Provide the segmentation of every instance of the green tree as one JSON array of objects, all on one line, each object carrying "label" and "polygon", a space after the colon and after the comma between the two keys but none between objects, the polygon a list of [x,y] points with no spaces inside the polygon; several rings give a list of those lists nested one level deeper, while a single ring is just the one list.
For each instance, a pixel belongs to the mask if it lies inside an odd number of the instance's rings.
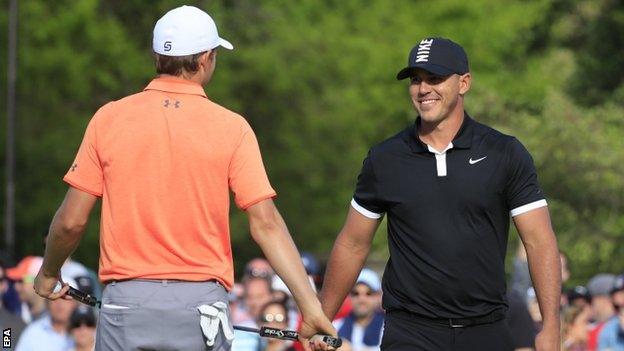
[{"label": "green tree", "polygon": [[[86,124],[99,105],[139,89],[149,71],[149,57],[144,57],[135,44],[126,39],[125,29],[115,19],[100,14],[97,0],[65,1],[52,3],[43,1],[19,2],[19,33],[17,101],[17,155],[16,214],[17,249],[20,254],[42,254],[43,236],[47,231],[49,223],[67,188],[60,179],[70,166],[81,140]],[[76,254],[93,268],[97,265],[97,256],[92,254],[98,243],[96,234],[99,215],[95,214],[85,240]]]},{"label": "green tree", "polygon": [[[212,13],[221,34],[235,45],[235,51],[219,50],[217,74],[206,89],[211,99],[247,117],[258,136],[269,176],[280,197],[276,200],[299,247],[326,257],[345,216],[361,164],[369,147],[402,129],[416,117],[407,94],[407,82],[396,82],[395,73],[405,65],[409,49],[424,36],[446,36],[462,44],[469,55],[474,85],[467,98],[467,111],[478,120],[518,137],[533,154],[549,203],[561,247],[571,257],[575,282],[581,282],[598,271],[622,272],[624,243],[623,124],[624,72],[618,62],[622,56],[622,3],[614,0],[504,0],[424,2],[409,0],[311,0],[285,1],[222,0],[190,2]],[[41,253],[42,237],[67,187],[60,179],[72,162],[87,122],[98,107],[107,102],[142,89],[153,75],[150,39],[154,23],[166,10],[181,5],[182,1],[96,0],[50,2],[32,0],[20,2],[18,110],[18,254]],[[232,236],[237,268],[260,251],[250,241],[245,214],[232,208]],[[87,236],[75,256],[95,268],[96,264],[98,216],[94,214]],[[382,261],[387,256],[385,228],[375,237],[373,257]],[[0,11],[0,33],[6,30],[7,13]],[[6,35],[0,35],[0,44],[6,45]]]}]

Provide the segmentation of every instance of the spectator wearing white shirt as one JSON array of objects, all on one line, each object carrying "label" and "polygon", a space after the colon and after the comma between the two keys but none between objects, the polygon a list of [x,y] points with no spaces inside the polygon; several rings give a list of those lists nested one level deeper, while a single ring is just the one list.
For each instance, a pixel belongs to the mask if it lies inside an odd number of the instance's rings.
[{"label": "spectator wearing white shirt", "polygon": [[[74,347],[74,343],[68,331],[70,317],[77,305],[76,300],[70,299],[58,299],[54,300],[46,300],[49,314],[32,323],[25,329],[16,347],[16,351],[65,351]],[[66,283],[77,289],[77,284],[71,279],[65,279]]]}]

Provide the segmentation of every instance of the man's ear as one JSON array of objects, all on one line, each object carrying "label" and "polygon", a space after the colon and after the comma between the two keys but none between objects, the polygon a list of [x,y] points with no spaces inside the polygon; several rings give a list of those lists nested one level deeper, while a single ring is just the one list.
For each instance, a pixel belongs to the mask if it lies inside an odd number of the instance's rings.
[{"label": "man's ear", "polygon": [[206,59],[208,63],[215,60],[217,52],[216,48],[215,48],[206,53],[207,58]]},{"label": "man's ear", "polygon": [[471,86],[471,73],[467,73],[463,75],[460,75],[459,80],[459,86],[460,84],[459,93],[461,95],[463,95],[468,92]]},{"label": "man's ear", "polygon": [[206,52],[200,56],[198,61],[201,67],[202,66],[210,66],[211,60],[215,59],[213,58],[215,50],[211,50]]}]

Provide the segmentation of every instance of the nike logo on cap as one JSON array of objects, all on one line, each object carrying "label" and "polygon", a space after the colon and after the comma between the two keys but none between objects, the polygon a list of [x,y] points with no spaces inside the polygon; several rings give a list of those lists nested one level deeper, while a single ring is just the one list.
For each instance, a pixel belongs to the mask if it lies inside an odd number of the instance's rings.
[{"label": "nike logo on cap", "polygon": [[475,160],[474,161],[471,157],[469,160],[469,163],[472,165],[481,161],[485,159],[488,156],[483,157]]}]

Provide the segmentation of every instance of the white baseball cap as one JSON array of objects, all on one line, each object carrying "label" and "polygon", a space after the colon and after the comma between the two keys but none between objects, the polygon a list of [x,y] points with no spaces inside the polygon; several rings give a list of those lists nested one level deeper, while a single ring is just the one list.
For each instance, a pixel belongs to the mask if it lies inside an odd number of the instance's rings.
[{"label": "white baseball cap", "polygon": [[232,50],[233,46],[230,42],[219,37],[216,25],[212,18],[205,12],[196,7],[186,5],[171,10],[158,20],[154,28],[153,35],[153,50],[158,54],[166,56],[183,56],[195,54],[214,49],[219,46]]},{"label": "white baseball cap", "polygon": [[379,277],[377,273],[371,269],[367,268],[363,268],[359,275],[357,279],[356,284],[364,284],[368,286],[372,291],[377,292],[381,290],[381,282]]}]

